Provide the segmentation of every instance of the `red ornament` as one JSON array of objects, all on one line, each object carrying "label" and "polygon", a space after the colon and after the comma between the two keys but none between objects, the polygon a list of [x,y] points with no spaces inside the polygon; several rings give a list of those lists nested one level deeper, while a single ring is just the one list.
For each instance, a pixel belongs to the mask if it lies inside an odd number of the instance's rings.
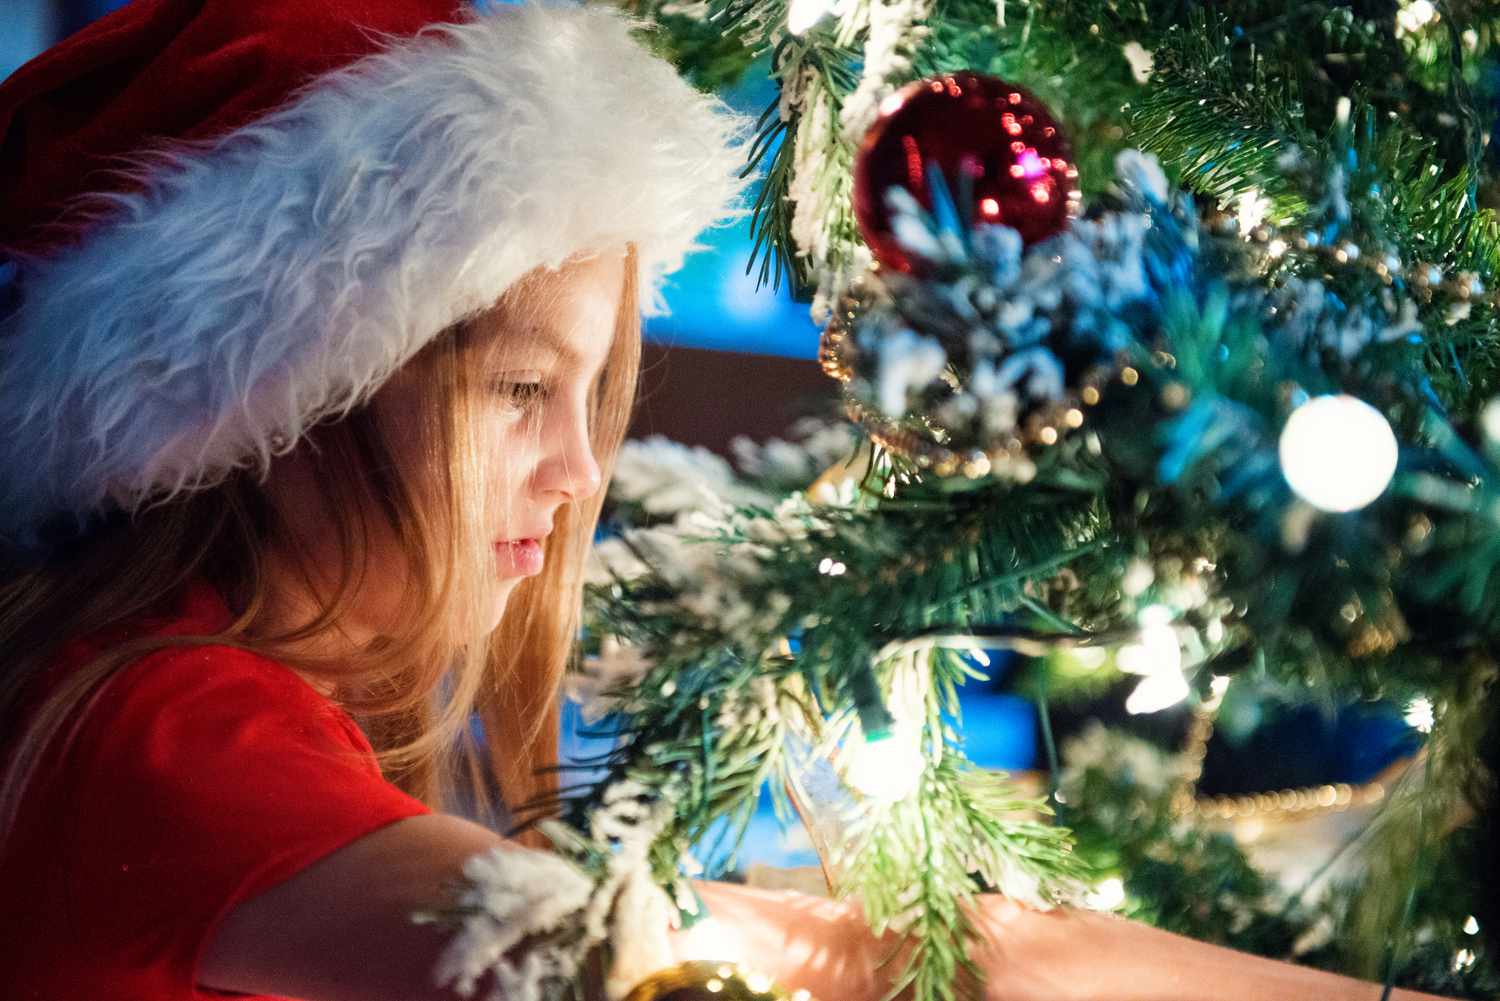
[{"label": "red ornament", "polygon": [[1066,137],[1049,111],[1027,91],[996,78],[968,71],[911,83],[882,102],[880,117],[866,134],[857,157],[854,174],[854,208],[861,230],[877,261],[908,274],[914,265],[894,237],[884,193],[893,186],[902,186],[930,211],[929,169],[939,169],[961,213],[967,209],[970,224],[997,223],[1015,228],[1028,246],[1062,230],[1078,208],[1077,172]]}]

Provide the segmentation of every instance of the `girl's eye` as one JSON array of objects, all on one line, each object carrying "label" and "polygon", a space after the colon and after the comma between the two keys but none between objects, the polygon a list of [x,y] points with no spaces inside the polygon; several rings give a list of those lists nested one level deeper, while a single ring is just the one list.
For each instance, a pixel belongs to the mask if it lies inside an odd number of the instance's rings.
[{"label": "girl's eye", "polygon": [[544,401],[547,396],[547,390],[541,382],[531,381],[500,380],[495,383],[495,390],[515,408],[523,410],[529,409]]}]

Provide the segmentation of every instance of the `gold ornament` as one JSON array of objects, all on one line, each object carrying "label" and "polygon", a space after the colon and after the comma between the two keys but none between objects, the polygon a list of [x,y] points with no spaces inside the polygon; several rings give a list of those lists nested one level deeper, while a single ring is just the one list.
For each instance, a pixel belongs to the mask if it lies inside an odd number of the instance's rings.
[{"label": "gold ornament", "polygon": [[804,990],[789,992],[772,982],[769,977],[745,970],[732,963],[705,961],[689,961],[655,973],[632,989],[624,1001],[813,1001],[810,993]]}]

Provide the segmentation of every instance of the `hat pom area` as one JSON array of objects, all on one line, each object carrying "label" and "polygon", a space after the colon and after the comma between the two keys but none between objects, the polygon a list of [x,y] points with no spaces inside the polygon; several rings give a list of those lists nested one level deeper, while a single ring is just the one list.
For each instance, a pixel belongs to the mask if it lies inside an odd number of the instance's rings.
[{"label": "hat pom area", "polygon": [[149,154],[135,169],[139,188],[107,197],[108,212],[81,242],[22,269],[17,303],[0,321],[0,535],[17,548],[38,547],[44,526],[142,504],[215,483],[236,467],[262,468],[314,421],[349,411],[443,329],[491,304],[535,266],[556,267],[578,253],[636,244],[648,312],[659,311],[661,279],[679,266],[704,228],[742,215],[745,120],[687,83],[630,37],[632,22],[609,9],[531,4],[482,8],[460,23],[435,26],[318,78],[278,109],[212,143]]}]

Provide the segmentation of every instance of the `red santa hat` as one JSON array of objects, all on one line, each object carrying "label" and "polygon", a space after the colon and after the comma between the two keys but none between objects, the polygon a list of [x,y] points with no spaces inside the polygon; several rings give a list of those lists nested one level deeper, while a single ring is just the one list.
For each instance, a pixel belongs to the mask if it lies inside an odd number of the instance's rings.
[{"label": "red santa hat", "polygon": [[608,9],[535,3],[470,7],[447,0],[138,0],[35,59],[0,86],[0,252],[18,266],[0,322],[0,540],[33,547],[58,526],[216,482],[236,467],[263,467],[315,421],[358,405],[438,332],[491,304],[523,274],[590,250],[636,244],[648,313],[659,311],[661,278],[679,266],[701,229],[738,213],[744,122],[714,99],[696,91],[631,37],[632,22]]}]

